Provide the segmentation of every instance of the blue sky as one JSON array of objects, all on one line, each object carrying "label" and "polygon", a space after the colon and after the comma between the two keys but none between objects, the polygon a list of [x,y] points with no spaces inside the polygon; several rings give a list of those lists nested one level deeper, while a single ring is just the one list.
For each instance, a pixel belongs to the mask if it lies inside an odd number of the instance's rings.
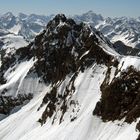
[{"label": "blue sky", "polygon": [[115,17],[119,16],[123,16],[136,17],[140,16],[140,0],[0,0],[0,13],[4,13],[9,11],[14,13],[15,14],[21,12],[29,14],[31,13],[42,14],[46,15],[54,13],[54,14],[59,13],[64,13],[67,15],[80,14],[88,11],[91,10],[96,13],[102,14],[102,15],[107,17],[108,16]]}]

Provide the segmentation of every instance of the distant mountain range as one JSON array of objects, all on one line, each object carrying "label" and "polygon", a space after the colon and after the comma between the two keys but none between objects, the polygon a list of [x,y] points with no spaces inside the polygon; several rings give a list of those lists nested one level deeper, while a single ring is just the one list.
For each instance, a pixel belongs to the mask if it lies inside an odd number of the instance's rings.
[{"label": "distant mountain range", "polygon": [[108,17],[109,18],[104,18],[103,16],[96,14],[91,11],[88,12],[82,15],[78,15],[74,16],[74,19],[79,22],[83,21],[88,23],[100,31],[113,42],[120,41],[124,42],[127,45],[133,47],[140,47],[140,17],[136,18],[121,17],[116,18],[112,18]]},{"label": "distant mountain range", "polygon": [[[119,18],[109,18],[111,17],[106,18],[101,15],[95,13],[91,11],[88,12],[81,15],[76,15],[70,16],[77,22],[84,22],[88,23],[100,31],[105,35],[103,36],[109,37],[107,38],[113,42],[120,41],[121,41],[126,45],[132,47],[140,48],[140,17],[136,18],[121,17]],[[14,15],[10,12],[0,16],[0,36],[2,35],[1,31],[3,30],[11,34],[21,36],[26,40],[30,41],[39,33],[43,30],[44,30],[48,21],[54,17],[54,15],[48,15],[48,16],[32,14],[31,15],[27,15],[22,13],[20,13],[16,16]]]},{"label": "distant mountain range", "polygon": [[18,16],[14,16],[11,12],[9,12],[5,14],[0,16],[0,28],[3,29],[4,29],[11,33],[18,35],[20,35],[26,38],[27,39],[32,39],[37,34],[41,32],[45,27],[45,26],[49,19],[50,21],[51,16],[47,16],[37,15],[34,14],[28,15],[21,13],[18,14]]}]

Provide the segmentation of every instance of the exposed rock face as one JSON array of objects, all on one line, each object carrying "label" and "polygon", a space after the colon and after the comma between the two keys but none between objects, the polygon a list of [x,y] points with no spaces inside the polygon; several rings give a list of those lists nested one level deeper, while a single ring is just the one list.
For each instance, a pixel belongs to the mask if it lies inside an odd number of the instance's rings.
[{"label": "exposed rock face", "polygon": [[[57,15],[53,20],[49,22],[46,28],[47,29],[43,33],[36,37],[33,50],[35,52],[35,56],[39,59],[38,60],[35,66],[35,69],[38,75],[38,76],[42,76],[42,77],[45,82],[52,83],[53,87],[49,94],[48,92],[44,98],[44,99],[42,104],[47,103],[49,103],[46,108],[45,112],[43,113],[42,118],[38,121],[44,124],[47,118],[48,117],[52,117],[55,111],[56,106],[62,102],[64,103],[60,106],[60,110],[62,110],[63,114],[65,113],[67,109],[67,103],[66,99],[74,89],[74,86],[70,88],[69,86],[65,89],[65,94],[62,96],[57,95],[57,87],[56,83],[65,79],[68,74],[74,74],[74,76],[71,82],[75,83],[74,82],[77,72],[82,71],[82,72],[87,68],[94,64],[92,63],[103,64],[107,65],[112,62],[113,57],[105,52],[104,52],[102,48],[99,47],[99,40],[97,37],[96,33],[91,34],[93,29],[89,26],[85,24],[76,24],[72,19],[68,19],[63,15]],[[63,115],[62,115],[60,119],[60,123],[62,121],[63,117]],[[99,35],[101,34],[97,32]]]},{"label": "exposed rock face", "polygon": [[122,42],[120,41],[118,41],[114,43],[114,47],[117,52],[122,55],[129,55],[136,56],[140,56],[140,49],[136,48],[134,48],[127,46]]},{"label": "exposed rock face", "polygon": [[[137,124],[136,129],[140,132],[140,120]],[[140,133],[138,137],[137,140],[140,140]]]},{"label": "exposed rock face", "polygon": [[[59,123],[61,123],[63,121],[63,117],[69,107],[72,103],[73,102],[73,104],[76,104],[75,101],[74,101],[71,100],[72,96],[75,91],[75,89],[74,82],[77,75],[77,73],[75,73],[72,77],[69,83],[66,87],[63,94],[64,95],[58,94],[58,89],[59,85],[54,85],[51,90],[49,94],[48,92],[43,99],[42,103],[39,109],[38,110],[45,104],[48,104],[40,119],[39,118],[39,122],[43,125],[46,121],[48,117],[51,118],[54,114],[55,112],[57,116],[56,109],[56,108],[60,108],[59,109],[62,113],[60,117]],[[53,124],[56,118],[54,116],[52,123]],[[75,120],[73,119],[75,118],[71,118],[71,121]]]},{"label": "exposed rock face", "polygon": [[20,93],[17,97],[7,96],[1,95],[0,98],[0,114],[2,114],[9,115],[13,108],[14,109],[16,107],[17,107],[24,104],[25,100],[26,102],[30,100],[31,100],[33,96],[31,95],[33,94],[24,95],[20,95]]},{"label": "exposed rock face", "polygon": [[[81,24],[77,25],[72,19],[68,19],[63,15],[57,15],[53,20],[48,23],[46,31],[45,31],[40,35],[36,37],[35,42],[35,46],[34,50],[36,54],[35,54],[38,58],[38,62],[35,67],[38,74],[39,75],[43,73],[43,78],[45,81],[49,80],[49,82],[55,82],[55,83],[60,80],[64,80],[65,76],[71,72],[76,72],[80,67],[80,69],[84,69],[84,67],[90,66],[93,62],[98,61],[96,62],[100,63],[104,60],[104,63],[108,63],[111,59],[109,55],[105,53],[102,49],[98,47],[98,38],[93,34],[91,35],[92,28],[84,24]],[[89,50],[88,55],[81,57],[87,50],[88,52]],[[106,59],[103,58],[106,57]],[[41,66],[43,65],[44,67]]]},{"label": "exposed rock face", "polygon": [[[125,71],[123,71],[121,72],[116,69],[116,77],[114,77],[111,83],[109,83],[110,73],[110,68],[108,68],[108,70],[106,74],[106,77],[100,88],[101,88],[101,98],[99,102],[97,103],[95,108],[93,112],[93,115],[96,115],[101,117],[104,122],[119,120],[125,119],[124,120],[125,122],[130,123],[137,121],[137,120],[140,116],[140,102],[139,104],[140,96],[140,71],[138,71],[132,66],[131,66]],[[139,122],[136,127],[136,130],[137,128],[140,132],[139,126]],[[139,137],[136,139],[139,140],[140,138],[140,134]],[[120,73],[120,74],[117,78],[117,74]]]},{"label": "exposed rock face", "polygon": [[98,102],[95,109],[93,113],[95,115],[101,116],[104,121],[109,121],[120,120],[125,117],[125,121],[129,123],[133,123],[131,122],[136,121],[137,118],[140,117],[140,106],[139,102],[140,96],[140,72],[136,70],[132,67],[129,67],[126,72],[121,72],[120,76],[116,78],[114,78],[110,84],[106,82],[107,80],[106,78],[101,87],[102,94],[101,101]]}]

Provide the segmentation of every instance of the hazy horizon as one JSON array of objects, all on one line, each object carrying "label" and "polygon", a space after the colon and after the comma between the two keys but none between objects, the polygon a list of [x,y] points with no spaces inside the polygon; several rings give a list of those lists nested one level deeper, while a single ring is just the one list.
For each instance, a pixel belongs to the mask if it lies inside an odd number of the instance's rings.
[{"label": "hazy horizon", "polygon": [[99,14],[100,14],[105,17],[121,17],[123,16],[132,17],[136,18],[140,16],[140,10],[139,6],[140,4],[140,0],[116,0],[118,1],[112,0],[78,0],[74,1],[74,0],[69,1],[63,0],[58,1],[56,0],[48,1],[50,0],[40,0],[42,1],[34,0],[27,1],[27,0],[22,1],[16,0],[3,0],[5,1],[0,0],[1,4],[0,14],[3,14],[7,12],[11,12],[16,15],[19,13],[32,14],[45,15],[49,15],[54,14],[63,13],[67,15],[77,15],[88,12],[88,11],[92,10],[94,13]]}]

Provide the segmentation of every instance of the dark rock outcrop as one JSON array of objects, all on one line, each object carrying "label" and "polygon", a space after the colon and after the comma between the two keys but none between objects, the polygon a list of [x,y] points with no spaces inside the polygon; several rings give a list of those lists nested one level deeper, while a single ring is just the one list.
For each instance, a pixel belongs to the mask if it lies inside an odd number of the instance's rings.
[{"label": "dark rock outcrop", "polygon": [[114,48],[119,54],[124,55],[138,56],[140,56],[140,49],[136,48],[134,48],[127,46],[122,42],[120,41],[116,41],[118,42],[115,42],[113,46]]},{"label": "dark rock outcrop", "polygon": [[24,101],[29,102],[33,97],[33,95],[31,94],[25,95],[27,94],[24,95],[20,94],[19,93],[17,97],[7,96],[1,95],[0,98],[0,114],[2,114],[9,115],[14,108],[24,104],[26,102]]},{"label": "dark rock outcrop", "polygon": [[97,104],[95,109],[93,113],[95,115],[102,116],[100,117],[104,120],[102,121],[109,121],[120,120],[125,117],[125,121],[129,123],[133,123],[131,122],[136,121],[137,118],[140,117],[140,102],[139,104],[140,96],[140,72],[136,70],[132,67],[129,67],[126,72],[121,72],[120,76],[116,78],[114,78],[110,84],[106,83],[107,79],[105,77],[105,80],[101,86],[101,88],[102,94],[101,99]]}]

